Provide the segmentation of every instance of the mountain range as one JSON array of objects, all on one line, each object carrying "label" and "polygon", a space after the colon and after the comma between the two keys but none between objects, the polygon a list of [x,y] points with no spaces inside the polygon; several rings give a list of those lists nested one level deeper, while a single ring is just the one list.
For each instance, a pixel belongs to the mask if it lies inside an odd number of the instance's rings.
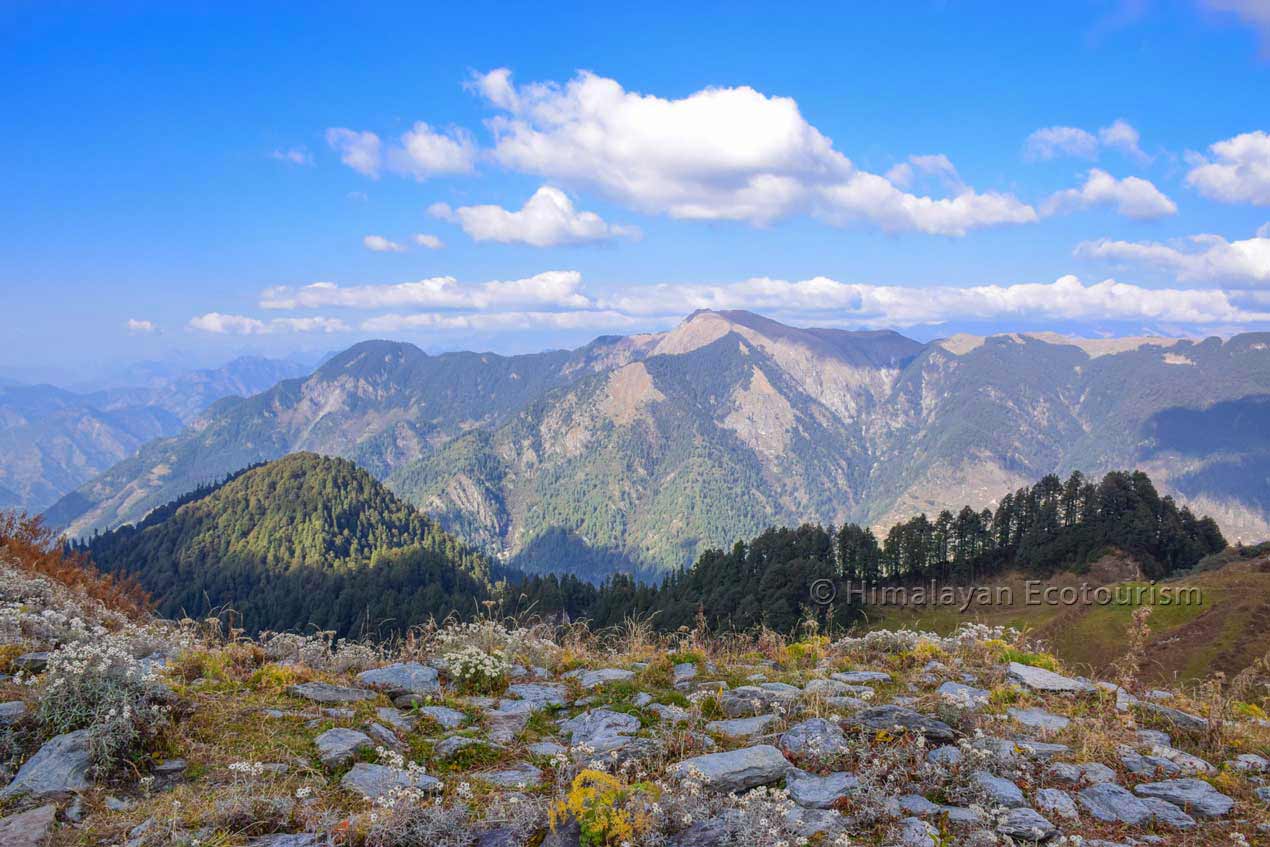
[{"label": "mountain range", "polygon": [[525,572],[565,571],[596,579],[617,569],[657,575],[774,524],[861,522],[882,528],[918,512],[993,505],[1000,494],[1049,474],[1140,466],[1168,493],[1216,518],[1231,541],[1270,534],[1270,334],[1244,334],[1225,339],[1124,338],[1092,340],[1041,334],[957,336],[925,344],[895,333],[795,328],[750,313],[701,311],[666,333],[599,338],[580,349],[513,356],[471,353],[428,355],[412,345],[385,341],[362,342],[331,358],[305,378],[286,379],[255,396],[221,398],[178,434],[162,436],[59,500],[45,513],[49,522],[78,536],[142,519],[152,508],[247,465],[302,450],[349,458],[439,520],[441,526]]},{"label": "mountain range", "polygon": [[176,435],[201,412],[221,397],[259,393],[284,379],[311,370],[294,361],[242,356],[218,368],[142,375],[135,385],[83,393],[49,385],[0,384],[0,507],[37,512],[130,455],[152,439]]}]

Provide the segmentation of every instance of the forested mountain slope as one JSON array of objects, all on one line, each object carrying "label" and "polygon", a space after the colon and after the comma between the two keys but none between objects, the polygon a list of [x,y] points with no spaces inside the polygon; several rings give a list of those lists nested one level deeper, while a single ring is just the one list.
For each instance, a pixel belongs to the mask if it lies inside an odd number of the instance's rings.
[{"label": "forested mountain slope", "polygon": [[245,628],[303,629],[311,625],[349,635],[386,626],[401,628],[453,610],[472,615],[489,588],[488,560],[438,528],[436,523],[385,489],[367,473],[345,460],[300,453],[252,468],[155,511],[140,523],[92,537],[82,547],[101,571],[134,578],[156,599],[161,615],[198,617],[223,608],[232,608]]},{"label": "forested mountain slope", "polygon": [[1231,539],[1260,540],[1270,527],[1270,334],[1246,334],[1223,340],[1136,339],[1080,340],[1048,335],[960,336],[924,345],[894,333],[793,328],[750,313],[704,311],[666,333],[601,338],[580,350],[511,357],[466,353],[429,356],[410,345],[368,341],[340,354],[306,379],[289,381],[251,399],[223,401],[179,436],[154,442],[48,510],[49,520],[76,535],[142,518],[149,509],[242,466],[302,449],[352,459],[441,521],[443,526],[516,567],[532,572],[567,571],[597,580],[614,571],[661,573],[770,525],[853,521],[882,529],[920,512],[996,506],[999,495],[1052,473],[1099,475],[1116,467],[1140,467],[1168,493],[1216,518]]}]

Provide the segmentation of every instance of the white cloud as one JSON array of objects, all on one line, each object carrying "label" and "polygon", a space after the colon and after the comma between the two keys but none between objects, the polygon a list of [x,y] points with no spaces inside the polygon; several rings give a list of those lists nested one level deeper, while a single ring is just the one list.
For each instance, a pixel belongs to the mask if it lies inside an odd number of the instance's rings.
[{"label": "white cloud", "polygon": [[1025,140],[1024,157],[1034,161],[1068,157],[1096,159],[1102,147],[1115,149],[1141,162],[1149,161],[1150,157],[1140,148],[1140,135],[1137,129],[1123,119],[1118,119],[1111,124],[1098,130],[1096,135],[1081,128],[1065,126],[1053,126],[1036,130]]},{"label": "white cloud", "polygon": [[421,121],[415,123],[411,130],[401,136],[400,145],[391,149],[388,155],[390,165],[394,170],[421,180],[434,176],[470,173],[474,170],[477,153],[477,145],[468,132],[460,128],[452,128],[443,134],[435,131],[426,123]]},{"label": "white cloud", "polygon": [[647,325],[648,321],[641,316],[634,316],[611,310],[569,312],[521,311],[482,313],[456,315],[431,313],[399,314],[386,314],[367,319],[359,327],[366,332],[388,332],[422,328],[438,330],[501,330],[552,329],[563,330],[586,329],[607,330]]},{"label": "white cloud", "polygon": [[909,157],[907,161],[892,167],[885,175],[886,179],[898,188],[907,190],[912,187],[918,174],[930,175],[938,179],[948,190],[958,193],[964,192],[966,187],[955,167],[948,157],[942,153],[931,155],[914,155]]},{"label": "white cloud", "polygon": [[138,335],[153,334],[158,332],[158,327],[153,321],[131,318],[126,321],[126,328],[129,334]]},{"label": "white cloud", "polygon": [[1113,206],[1120,214],[1137,219],[1153,219],[1177,213],[1176,204],[1156,188],[1150,181],[1137,177],[1128,177],[1118,180],[1106,172],[1096,168],[1089,171],[1085,182],[1081,187],[1058,192],[1051,196],[1041,207],[1042,215],[1053,215],[1098,206]]},{"label": "white cloud", "polygon": [[339,319],[320,317],[288,318],[276,318],[267,322],[245,316],[211,312],[191,318],[187,325],[189,329],[216,334],[243,335],[259,335],[286,332],[316,332],[331,333],[348,331],[347,325]]},{"label": "white cloud", "polygon": [[289,164],[301,166],[311,166],[315,163],[312,155],[304,146],[294,147],[284,150],[276,149],[270,153],[270,157],[276,160],[285,162]]},{"label": "white cloud", "polygon": [[452,211],[447,207],[437,210],[437,217],[457,220],[466,234],[477,241],[493,241],[501,243],[520,243],[541,247],[597,242],[620,237],[638,238],[640,234],[638,228],[608,224],[594,212],[575,210],[573,203],[565,193],[551,186],[542,186],[530,197],[519,211],[510,211],[496,205],[465,206]]},{"label": "white cloud", "polygon": [[433,176],[470,173],[474,170],[478,149],[470,133],[460,128],[452,128],[444,132],[437,132],[427,123],[420,121],[400,137],[399,143],[384,151],[378,134],[367,131],[360,132],[344,128],[331,128],[326,131],[326,139],[331,148],[339,153],[344,164],[366,176],[377,179],[385,165],[393,172],[423,180]]},{"label": "white cloud", "polygon": [[444,248],[444,242],[438,237],[432,234],[418,233],[412,236],[414,243],[427,249],[437,250]]},{"label": "white cloud", "polygon": [[1256,205],[1270,205],[1270,134],[1264,131],[1255,131],[1237,135],[1209,146],[1213,159],[1197,156],[1191,158],[1192,168],[1187,176],[1187,182],[1207,198],[1226,203],[1248,203]]},{"label": "white cloud", "polygon": [[848,325],[909,326],[960,320],[1053,320],[1144,321],[1200,325],[1270,321],[1270,313],[1247,312],[1233,304],[1226,292],[1208,289],[1150,289],[1110,280],[1084,286],[1075,276],[1064,276],[1052,283],[1022,283],[1008,286],[940,287],[908,287],[842,283],[824,276],[796,282],[763,278],[722,285],[659,285],[622,292],[598,306],[629,314],[683,314],[696,309],[750,309],[801,316]]},{"label": "white cloud", "polygon": [[1254,29],[1259,37],[1262,57],[1270,57],[1270,3],[1265,0],[1202,0],[1204,5],[1216,11],[1232,13]]},{"label": "white cloud", "polygon": [[1025,142],[1025,157],[1035,160],[1048,160],[1064,156],[1094,159],[1098,154],[1098,139],[1090,133],[1079,128],[1062,126],[1053,126],[1035,130]]},{"label": "white cloud", "polygon": [[548,271],[523,279],[464,284],[452,277],[438,277],[398,284],[343,287],[331,282],[319,282],[296,289],[285,287],[271,288],[262,293],[261,308],[288,310],[302,308],[336,307],[362,309],[414,307],[424,309],[486,309],[531,306],[576,309],[593,308],[592,300],[581,293],[582,275],[576,271]]},{"label": "white cloud", "polygon": [[365,248],[373,252],[405,252],[406,247],[379,235],[368,235],[363,238],[363,244]]},{"label": "white cloud", "polygon": [[1171,273],[1180,281],[1224,281],[1261,284],[1270,283],[1270,224],[1258,230],[1257,237],[1231,242],[1218,235],[1196,235],[1175,244],[1152,242],[1132,242],[1104,239],[1079,244],[1075,252],[1078,256],[1128,264],[1149,266]]},{"label": "white cloud", "polygon": [[326,131],[326,141],[331,148],[340,154],[343,164],[373,179],[378,179],[381,166],[381,143],[379,138],[374,132],[359,132],[344,128],[331,128]]},{"label": "white cloud", "polygon": [[1099,140],[1103,146],[1117,149],[1129,156],[1140,161],[1147,161],[1150,157],[1140,148],[1140,132],[1123,119],[1118,119],[1110,125],[1099,130]]},{"label": "white cloud", "polygon": [[487,122],[495,138],[493,158],[508,169],[546,177],[566,185],[592,187],[637,210],[684,219],[746,221],[761,225],[789,215],[810,214],[841,224],[865,221],[887,228],[960,236],[971,228],[1036,220],[1035,210],[1009,195],[959,190],[954,197],[934,198],[907,194],[883,177],[858,170],[821,132],[805,120],[793,98],[765,95],[749,87],[708,88],[675,100],[627,91],[616,81],[582,71],[564,85],[549,82],[515,86],[506,68],[475,77],[470,86],[502,113]]}]

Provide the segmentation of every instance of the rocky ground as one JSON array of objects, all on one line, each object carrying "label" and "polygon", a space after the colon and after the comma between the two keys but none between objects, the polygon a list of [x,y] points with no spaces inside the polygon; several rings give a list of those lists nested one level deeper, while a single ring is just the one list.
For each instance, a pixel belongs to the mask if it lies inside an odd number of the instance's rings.
[{"label": "rocky ground", "polygon": [[1129,664],[1117,683],[1083,679],[1011,633],[969,625],[950,638],[904,631],[790,641],[770,633],[720,639],[693,631],[658,638],[644,625],[596,634],[581,626],[510,626],[497,622],[423,628],[390,644],[335,643],[322,635],[245,638],[215,622],[133,621],[46,579],[0,565],[0,822],[0,845],[179,845],[511,847],[518,845],[877,845],[1102,844],[1229,845],[1270,843],[1270,726],[1261,710],[1267,692],[1261,670],[1191,691],[1136,690]]}]

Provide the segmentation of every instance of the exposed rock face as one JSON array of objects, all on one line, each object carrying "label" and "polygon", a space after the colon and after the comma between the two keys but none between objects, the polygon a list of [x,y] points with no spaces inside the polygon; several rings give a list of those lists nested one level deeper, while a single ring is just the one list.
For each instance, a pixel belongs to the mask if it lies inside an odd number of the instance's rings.
[{"label": "exposed rock face", "polygon": [[799,805],[808,808],[827,809],[859,788],[859,780],[854,775],[842,772],[819,776],[801,771],[792,771],[786,779],[786,788],[791,799]]},{"label": "exposed rock face", "polygon": [[615,712],[605,709],[599,709],[585,712],[560,724],[560,730],[576,746],[583,746],[595,753],[604,753],[624,747],[632,741],[631,737],[640,727],[639,719],[629,714]]},{"label": "exposed rock face", "polygon": [[1066,677],[1045,669],[1011,662],[1007,670],[1007,677],[1034,691],[1045,692],[1079,693],[1092,691],[1096,688],[1090,683]]},{"label": "exposed rock face", "polygon": [[57,736],[45,743],[20,769],[12,781],[0,794],[6,797],[26,795],[39,799],[46,798],[63,798],[90,787],[88,776],[90,763],[89,730],[78,730],[73,732]]},{"label": "exposed rock face", "polygon": [[1121,823],[1137,826],[1149,821],[1154,815],[1151,809],[1137,797],[1121,786],[1111,783],[1101,783],[1082,790],[1078,795],[1079,805],[1094,818],[1104,822]]},{"label": "exposed rock face", "polygon": [[759,745],[753,747],[718,753],[708,754],[683,760],[671,766],[668,771],[674,777],[700,779],[706,787],[718,791],[734,792],[774,783],[784,778],[791,766],[778,749],[769,745]]},{"label": "exposed rock face", "polygon": [[828,759],[845,754],[850,749],[844,733],[836,724],[821,718],[813,718],[790,727],[779,739],[779,746],[786,754],[795,758],[806,758],[814,760]]}]

